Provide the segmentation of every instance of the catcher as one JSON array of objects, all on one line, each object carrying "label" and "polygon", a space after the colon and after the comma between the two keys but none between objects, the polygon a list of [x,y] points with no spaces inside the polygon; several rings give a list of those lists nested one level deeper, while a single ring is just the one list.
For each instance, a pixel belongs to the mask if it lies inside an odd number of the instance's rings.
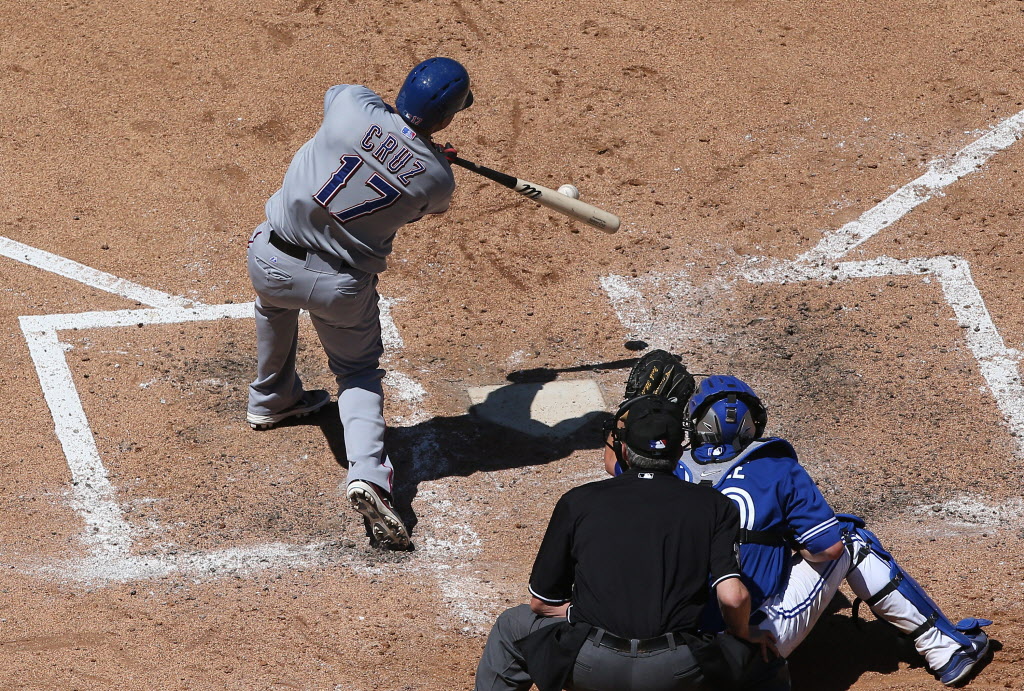
[{"label": "catcher", "polygon": [[[638,362],[627,383],[626,401],[644,388],[692,392],[687,402],[692,447],[682,453],[675,475],[689,482],[712,486],[736,502],[741,511],[740,562],[745,582],[753,599],[752,624],[775,635],[779,652],[786,657],[802,642],[832,599],[844,578],[858,599],[853,612],[862,600],[877,616],[908,636],[940,682],[948,686],[962,684],[989,652],[989,638],[981,629],[993,622],[972,617],[953,624],[914,579],[901,567],[859,517],[834,513],[786,440],[762,437],[768,416],[760,399],[747,384],[732,376],[709,376],[694,390],[694,378],[675,357],[664,351],[654,351]],[[621,472],[621,457],[613,447],[606,455],[606,467],[612,475]],[[716,631],[721,625],[709,609],[703,625]]]}]

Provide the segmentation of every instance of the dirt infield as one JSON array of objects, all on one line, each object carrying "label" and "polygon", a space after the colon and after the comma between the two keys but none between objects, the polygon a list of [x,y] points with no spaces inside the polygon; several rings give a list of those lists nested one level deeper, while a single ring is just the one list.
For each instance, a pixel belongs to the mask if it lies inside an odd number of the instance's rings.
[{"label": "dirt infield", "polygon": [[[404,691],[469,689],[487,630],[501,609],[524,600],[531,563],[554,502],[567,488],[602,477],[598,410],[586,411],[536,437],[495,424],[469,410],[471,387],[568,381],[594,380],[612,409],[640,344],[676,349],[696,372],[733,373],[749,381],[770,405],[769,432],[789,438],[835,508],[862,514],[951,617],[990,617],[997,651],[970,689],[1024,689],[1024,486],[1024,397],[1018,364],[1024,341],[1021,174],[1024,163],[1024,1],[845,2],[459,2],[124,2],[1,0],[5,18],[0,45],[0,183],[4,408],[0,538],[0,689],[282,688]],[[572,181],[587,201],[622,216],[621,232],[606,236],[459,168],[452,209],[402,229],[379,290],[386,299],[389,437],[400,507],[413,526],[414,553],[372,551],[341,491],[345,470],[336,409],[260,434],[244,424],[245,393],[256,363],[244,245],[295,151],[318,127],[324,90],[336,83],[365,83],[390,101],[411,65],[434,54],[455,57],[470,69],[477,103],[444,132],[465,157],[549,187]],[[826,617],[791,661],[797,690],[939,689],[911,647],[879,622],[854,622],[849,604]],[[298,363],[308,386],[333,389],[332,376],[307,322]]]}]

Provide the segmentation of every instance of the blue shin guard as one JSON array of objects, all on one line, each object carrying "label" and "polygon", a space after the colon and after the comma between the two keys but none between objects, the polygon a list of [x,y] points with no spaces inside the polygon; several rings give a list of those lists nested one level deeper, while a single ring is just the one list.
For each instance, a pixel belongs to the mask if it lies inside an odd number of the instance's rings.
[{"label": "blue shin guard", "polygon": [[[988,619],[971,618],[963,619],[955,624],[945,615],[920,584],[901,568],[892,555],[882,545],[878,537],[866,528],[864,520],[854,515],[840,514],[836,516],[844,526],[844,541],[852,557],[851,571],[847,579],[858,600],[854,605],[854,617],[857,617],[859,600],[868,605],[877,617],[893,625],[916,642],[934,628],[953,641],[944,643],[944,648],[953,649],[952,642],[968,650],[974,648],[982,627],[993,623]],[[929,659],[930,666],[937,667],[933,660]],[[919,650],[928,646],[917,645]]]}]

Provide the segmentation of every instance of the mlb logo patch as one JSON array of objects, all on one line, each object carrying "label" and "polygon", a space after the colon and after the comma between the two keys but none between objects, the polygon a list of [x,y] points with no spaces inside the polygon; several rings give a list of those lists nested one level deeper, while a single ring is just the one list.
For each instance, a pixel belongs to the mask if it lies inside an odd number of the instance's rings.
[{"label": "mlb logo patch", "polygon": [[415,140],[417,135],[416,136],[416,132],[409,127],[408,126],[404,126],[401,131],[401,134],[411,140]]},{"label": "mlb logo patch", "polygon": [[653,450],[663,450],[667,448],[667,440],[661,439],[650,440],[649,447]]}]

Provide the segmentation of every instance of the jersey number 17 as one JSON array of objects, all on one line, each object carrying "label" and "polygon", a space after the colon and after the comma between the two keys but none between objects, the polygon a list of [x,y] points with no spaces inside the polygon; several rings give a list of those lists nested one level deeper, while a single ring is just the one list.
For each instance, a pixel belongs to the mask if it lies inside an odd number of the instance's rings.
[{"label": "jersey number 17", "polygon": [[351,178],[365,162],[359,154],[346,154],[340,157],[341,164],[331,177],[313,197],[314,201],[327,210],[334,219],[343,224],[354,219],[388,207],[395,203],[401,195],[401,191],[375,171],[366,180],[365,185],[375,191],[379,196],[373,197],[338,211],[330,211],[329,204],[340,191],[345,188]]}]

